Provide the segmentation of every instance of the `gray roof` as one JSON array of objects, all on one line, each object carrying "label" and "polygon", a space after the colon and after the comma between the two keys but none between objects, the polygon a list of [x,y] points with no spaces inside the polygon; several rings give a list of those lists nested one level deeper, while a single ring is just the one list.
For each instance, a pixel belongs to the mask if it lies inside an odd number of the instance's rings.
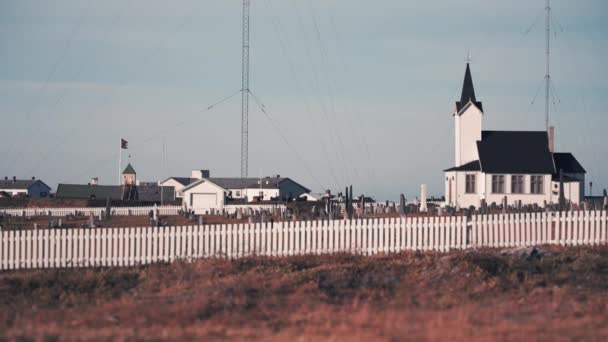
[{"label": "gray roof", "polygon": [[271,178],[243,178],[209,178],[210,181],[224,188],[229,189],[254,188],[258,188],[269,189],[278,188],[280,183],[288,178],[273,177]]},{"label": "gray roof", "polygon": [[1,179],[0,182],[0,189],[21,189],[26,190],[35,183],[40,182],[46,186],[50,189],[50,187],[43,182],[39,180],[18,180],[18,179],[14,181],[11,179],[5,180],[7,179]]},{"label": "gray roof", "polygon": [[58,198],[83,199],[89,199],[93,197],[97,199],[104,199],[108,198],[116,200],[122,199],[122,186],[91,185],[69,184],[59,184],[57,189],[56,196]]},{"label": "gray roof", "polygon": [[[109,198],[113,200],[121,200],[123,196],[123,186],[107,185],[91,185],[69,184],[59,184],[57,189],[56,196],[58,198],[85,199],[90,199],[93,197],[96,199],[104,199]],[[162,187],[155,185],[149,186],[136,186],[139,201],[159,202],[161,198],[161,190],[164,199],[169,200],[175,199],[174,187]]]},{"label": "gray roof", "polygon": [[189,185],[199,180],[200,179],[185,177],[172,177],[170,178],[164,181],[166,181],[172,179],[176,181],[182,185],[185,186]]},{"label": "gray roof", "polygon": [[[198,184],[203,180],[207,180],[225,189],[252,189],[256,188],[269,189],[278,189],[281,183],[287,180],[291,181],[303,188],[306,192],[310,192],[310,190],[287,177],[277,177],[255,178],[239,178],[236,177],[232,178],[211,178],[199,180],[194,180],[183,189],[181,191],[186,190]],[[178,180],[175,176],[172,178]]]}]

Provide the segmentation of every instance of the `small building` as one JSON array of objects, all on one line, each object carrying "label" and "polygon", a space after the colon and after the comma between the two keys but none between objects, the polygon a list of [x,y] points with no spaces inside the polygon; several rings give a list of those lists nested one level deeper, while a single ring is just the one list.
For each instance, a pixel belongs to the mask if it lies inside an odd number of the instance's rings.
[{"label": "small building", "polygon": [[10,179],[6,177],[2,180],[0,180],[0,192],[4,193],[4,196],[25,196],[33,198],[41,198],[48,197],[50,194],[51,188],[41,180],[37,180],[33,177],[28,180],[21,180],[14,177]]},{"label": "small building", "polygon": [[227,196],[229,191],[225,188],[208,179],[201,179],[185,187],[181,190],[182,194],[182,204],[185,209],[190,210],[198,214],[203,214],[208,213],[212,210],[220,210],[225,208]]},{"label": "small building", "polygon": [[122,185],[136,185],[137,183],[137,178],[136,173],[134,169],[130,163],[129,163],[125,169],[122,174]]},{"label": "small building", "polygon": [[171,177],[159,183],[160,186],[165,187],[173,187],[177,198],[181,198],[182,196],[181,192],[183,188],[201,179],[210,177],[210,173],[209,170],[193,170],[190,177]]},{"label": "small building", "polygon": [[467,63],[461,98],[453,114],[455,127],[455,166],[445,170],[445,204],[450,206],[469,207],[478,207],[483,202],[501,204],[506,197],[507,205],[550,204],[560,203],[560,178],[563,185],[564,199],[571,204],[579,204],[584,197],[585,170],[571,153],[554,153],[554,128],[545,131],[482,131],[483,106],[476,98],[469,64]]},{"label": "small building", "polygon": [[233,200],[246,200],[247,202],[279,200],[286,201],[296,199],[303,194],[311,192],[310,190],[289,178],[280,176],[260,178],[240,178],[234,177],[230,178],[210,177],[210,172],[207,170],[194,170],[190,177],[171,177],[161,182],[160,186],[174,187],[177,197],[182,197],[186,187],[204,179],[208,180],[220,186],[228,191],[227,198]]}]

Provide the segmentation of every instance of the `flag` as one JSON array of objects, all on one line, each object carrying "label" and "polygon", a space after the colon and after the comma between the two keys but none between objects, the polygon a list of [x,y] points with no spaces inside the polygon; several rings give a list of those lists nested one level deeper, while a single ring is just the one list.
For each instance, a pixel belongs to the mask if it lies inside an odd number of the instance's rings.
[{"label": "flag", "polygon": [[128,142],[125,140],[121,138],[121,148],[124,149],[128,149]]}]

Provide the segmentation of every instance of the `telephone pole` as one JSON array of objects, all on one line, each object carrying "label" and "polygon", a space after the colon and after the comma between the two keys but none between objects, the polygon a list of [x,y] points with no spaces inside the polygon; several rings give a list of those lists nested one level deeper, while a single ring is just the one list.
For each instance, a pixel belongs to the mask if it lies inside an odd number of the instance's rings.
[{"label": "telephone pole", "polygon": [[550,86],[550,15],[551,9],[550,4],[550,0],[546,0],[546,71],[545,80],[546,84],[545,101],[545,127],[548,132],[549,129],[549,108]]},{"label": "telephone pole", "polygon": [[243,0],[242,36],[242,87],[241,91],[242,99],[242,103],[241,142],[241,178],[246,178],[248,175],[248,126],[249,104],[249,38],[250,16],[250,0]]}]

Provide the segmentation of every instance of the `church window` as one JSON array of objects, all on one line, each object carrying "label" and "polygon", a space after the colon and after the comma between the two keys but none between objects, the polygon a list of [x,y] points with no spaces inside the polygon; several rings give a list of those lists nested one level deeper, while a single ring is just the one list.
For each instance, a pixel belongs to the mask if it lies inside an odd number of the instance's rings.
[{"label": "church window", "polygon": [[532,176],[531,177],[531,193],[534,194],[540,194],[544,193],[543,184],[543,176],[539,175],[534,175]]},{"label": "church window", "polygon": [[493,175],[492,178],[492,193],[503,193],[505,192],[504,185],[504,175]]},{"label": "church window", "polygon": [[523,194],[524,192],[524,176],[522,175],[515,175],[511,176],[511,193],[516,194]]},{"label": "church window", "polygon": [[466,175],[466,190],[465,188],[466,193],[471,194],[477,193],[476,192],[476,176],[473,174],[468,174],[470,175]]}]

